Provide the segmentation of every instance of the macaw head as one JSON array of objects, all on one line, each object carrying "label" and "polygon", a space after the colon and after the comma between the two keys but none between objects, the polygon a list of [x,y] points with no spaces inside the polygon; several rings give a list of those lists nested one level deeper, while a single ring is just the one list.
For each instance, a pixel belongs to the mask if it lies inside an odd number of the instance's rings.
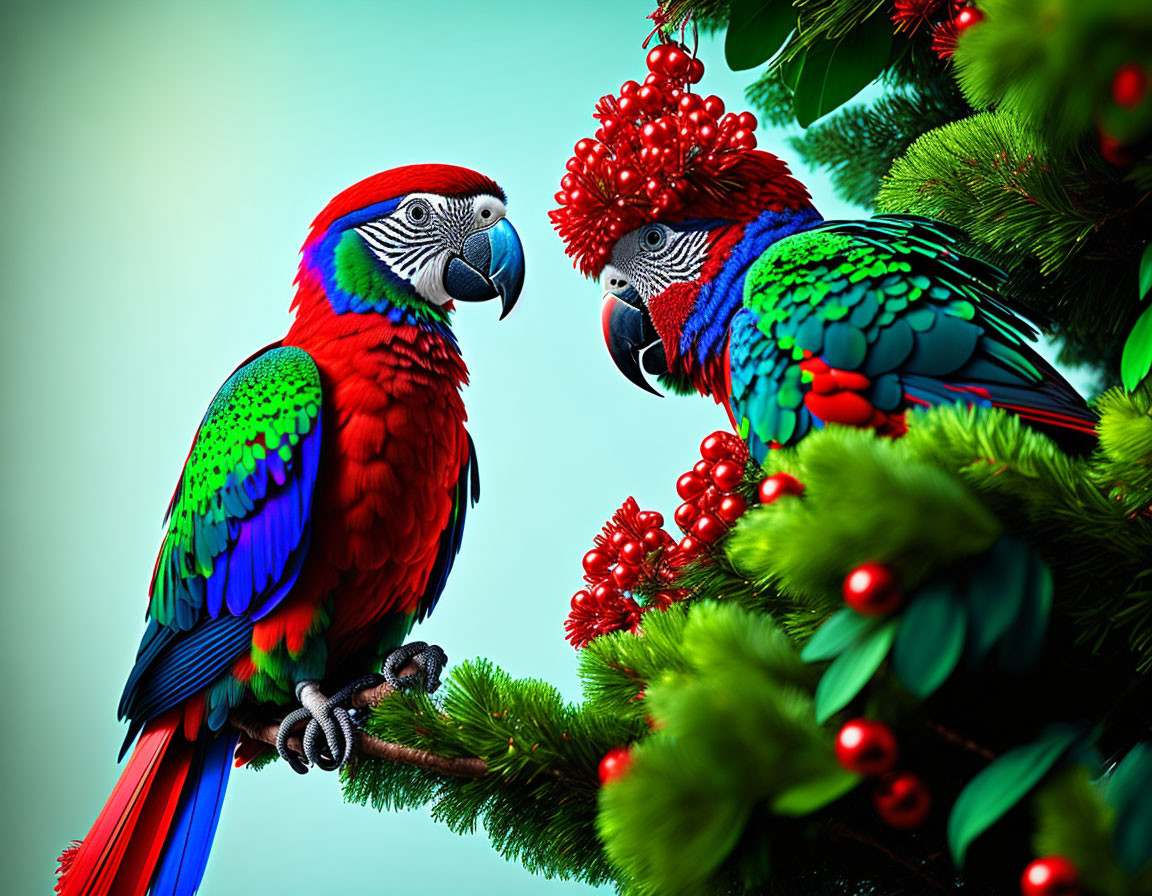
[{"label": "macaw head", "polygon": [[[454,302],[479,302],[500,298],[502,319],[515,305],[524,281],[524,255],[518,235],[506,217],[504,193],[494,181],[470,169],[448,165],[428,164],[395,168],[367,178],[337,195],[315,220],[303,249],[298,283],[320,287],[318,296],[334,314],[387,314],[392,320],[445,322]],[[301,289],[296,304],[307,301]]]},{"label": "macaw head", "polygon": [[754,115],[726,113],[722,99],[693,92],[704,66],[680,44],[664,43],[652,48],[647,57],[649,73],[643,85],[628,80],[617,95],[601,97],[594,116],[601,124],[594,137],[578,142],[556,197],[561,206],[549,215],[579,269],[588,277],[599,277],[604,291],[603,332],[612,358],[628,379],[652,393],[646,375],[665,375],[665,383],[677,391],[692,389],[718,396],[718,365],[727,329],[737,309],[744,274],[768,243],[818,218],[808,193],[776,155],[756,148]]}]

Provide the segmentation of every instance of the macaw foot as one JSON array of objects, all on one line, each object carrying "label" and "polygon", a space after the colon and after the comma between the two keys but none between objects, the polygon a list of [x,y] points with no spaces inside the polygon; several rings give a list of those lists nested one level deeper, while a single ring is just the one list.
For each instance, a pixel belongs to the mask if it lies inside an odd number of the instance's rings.
[{"label": "macaw foot", "polygon": [[[365,688],[381,683],[384,679],[374,674],[356,680],[343,688],[330,698],[324,698],[316,681],[302,681],[297,684],[296,695],[302,706],[283,719],[278,732],[276,747],[279,754],[297,774],[305,774],[312,765],[326,771],[338,770],[348,760],[355,748],[355,729],[347,704],[350,698]],[[303,759],[287,745],[291,730],[304,721],[308,721],[303,736]]]},{"label": "macaw foot", "polygon": [[[383,678],[392,687],[396,689],[408,688],[422,681],[423,686],[427,693],[434,693],[441,684],[440,675],[447,663],[447,656],[439,646],[417,641],[394,648],[385,658],[382,669]],[[420,669],[419,673],[399,678],[398,673],[411,661]]]}]

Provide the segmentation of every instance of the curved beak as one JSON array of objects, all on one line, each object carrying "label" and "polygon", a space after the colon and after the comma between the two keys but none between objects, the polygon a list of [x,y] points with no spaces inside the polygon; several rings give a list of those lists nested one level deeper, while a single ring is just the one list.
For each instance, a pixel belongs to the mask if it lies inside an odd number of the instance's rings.
[{"label": "curved beak", "polygon": [[618,369],[633,383],[642,389],[658,396],[662,395],[647,382],[645,374],[657,376],[668,371],[664,347],[657,334],[646,309],[638,294],[629,286],[622,294],[606,293],[602,310],[602,327],[609,352]]},{"label": "curved beak", "polygon": [[467,236],[460,255],[452,257],[445,272],[444,285],[447,292],[454,300],[465,302],[481,302],[500,297],[502,305],[500,319],[506,317],[515,305],[522,289],[524,277],[524,253],[518,234],[506,218],[501,218],[496,224]]}]

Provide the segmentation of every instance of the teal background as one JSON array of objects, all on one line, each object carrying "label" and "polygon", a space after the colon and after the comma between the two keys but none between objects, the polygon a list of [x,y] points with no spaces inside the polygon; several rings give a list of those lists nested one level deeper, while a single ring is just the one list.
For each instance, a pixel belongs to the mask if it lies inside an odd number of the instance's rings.
[{"label": "teal background", "polygon": [[[516,676],[542,676],[576,699],[576,653],[564,642],[562,625],[592,535],[627,495],[671,516],[675,477],[695,461],[700,438],[727,420],[710,401],[647,397],[615,373],[599,333],[599,288],[575,274],[545,216],[574,141],[593,132],[592,107],[599,96],[645,73],[641,48],[652,2],[226,2],[138,2],[7,4],[0,25],[2,89],[3,427],[0,449],[3,724],[0,761],[4,892],[47,893],[59,849],[85,833],[118,775],[116,703],[137,646],[162,515],[203,409],[238,361],[285,332],[298,250],[310,221],[333,194],[368,174],[400,164],[441,161],[478,168],[502,184],[528,256],[527,281],[518,311],[500,324],[493,305],[464,307],[455,322],[473,380],[466,397],[483,477],[483,500],[470,517],[462,552],[438,611],[418,636],[443,645],[452,660],[487,655]],[[459,838],[421,812],[383,814],[343,804],[337,779],[314,772],[301,780],[280,763],[263,773],[235,772],[202,892],[208,894],[397,892],[515,894],[589,891],[586,885],[542,880],[496,856],[483,835]],[[702,39],[706,89],[736,108],[750,75],[726,70],[719,40]],[[832,198],[821,177],[799,168],[826,217],[859,213]],[[780,132],[761,131],[761,145],[789,157]]]}]

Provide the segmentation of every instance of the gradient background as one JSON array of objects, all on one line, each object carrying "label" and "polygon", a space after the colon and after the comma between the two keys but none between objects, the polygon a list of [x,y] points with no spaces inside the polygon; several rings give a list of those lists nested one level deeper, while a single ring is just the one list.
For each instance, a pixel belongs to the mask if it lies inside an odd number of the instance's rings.
[{"label": "gradient background", "polygon": [[[6,686],[1,752],[4,891],[47,892],[59,849],[86,831],[118,775],[116,703],[136,650],[162,516],[197,423],[210,398],[239,361],[285,332],[299,245],[312,218],[336,192],[367,175],[395,165],[436,161],[474,166],[502,183],[527,253],[527,281],[517,313],[498,325],[495,306],[463,307],[455,322],[474,381],[465,396],[483,475],[483,494],[439,610],[417,634],[444,646],[452,660],[487,655],[516,676],[542,676],[576,699],[576,654],[563,640],[562,624],[592,535],[627,495],[670,515],[675,477],[696,460],[699,438],[727,421],[708,401],[647,397],[616,374],[600,341],[598,288],[575,274],[545,216],[573,143],[591,131],[594,100],[645,72],[641,48],[651,0],[582,2],[206,2],[8,3],[0,21],[2,115],[3,391],[0,673]],[[411,892],[493,894],[585,892],[588,886],[535,878],[493,853],[483,834],[462,839],[418,812],[386,814],[343,804],[337,778],[316,772],[300,779],[280,763],[263,773],[235,772],[204,885],[204,894]],[[749,74],[727,72],[719,40],[702,40],[706,87],[737,109]],[[822,178],[800,168],[826,217],[859,213],[832,198]],[[760,144],[789,156],[780,133],[766,132]]]}]

